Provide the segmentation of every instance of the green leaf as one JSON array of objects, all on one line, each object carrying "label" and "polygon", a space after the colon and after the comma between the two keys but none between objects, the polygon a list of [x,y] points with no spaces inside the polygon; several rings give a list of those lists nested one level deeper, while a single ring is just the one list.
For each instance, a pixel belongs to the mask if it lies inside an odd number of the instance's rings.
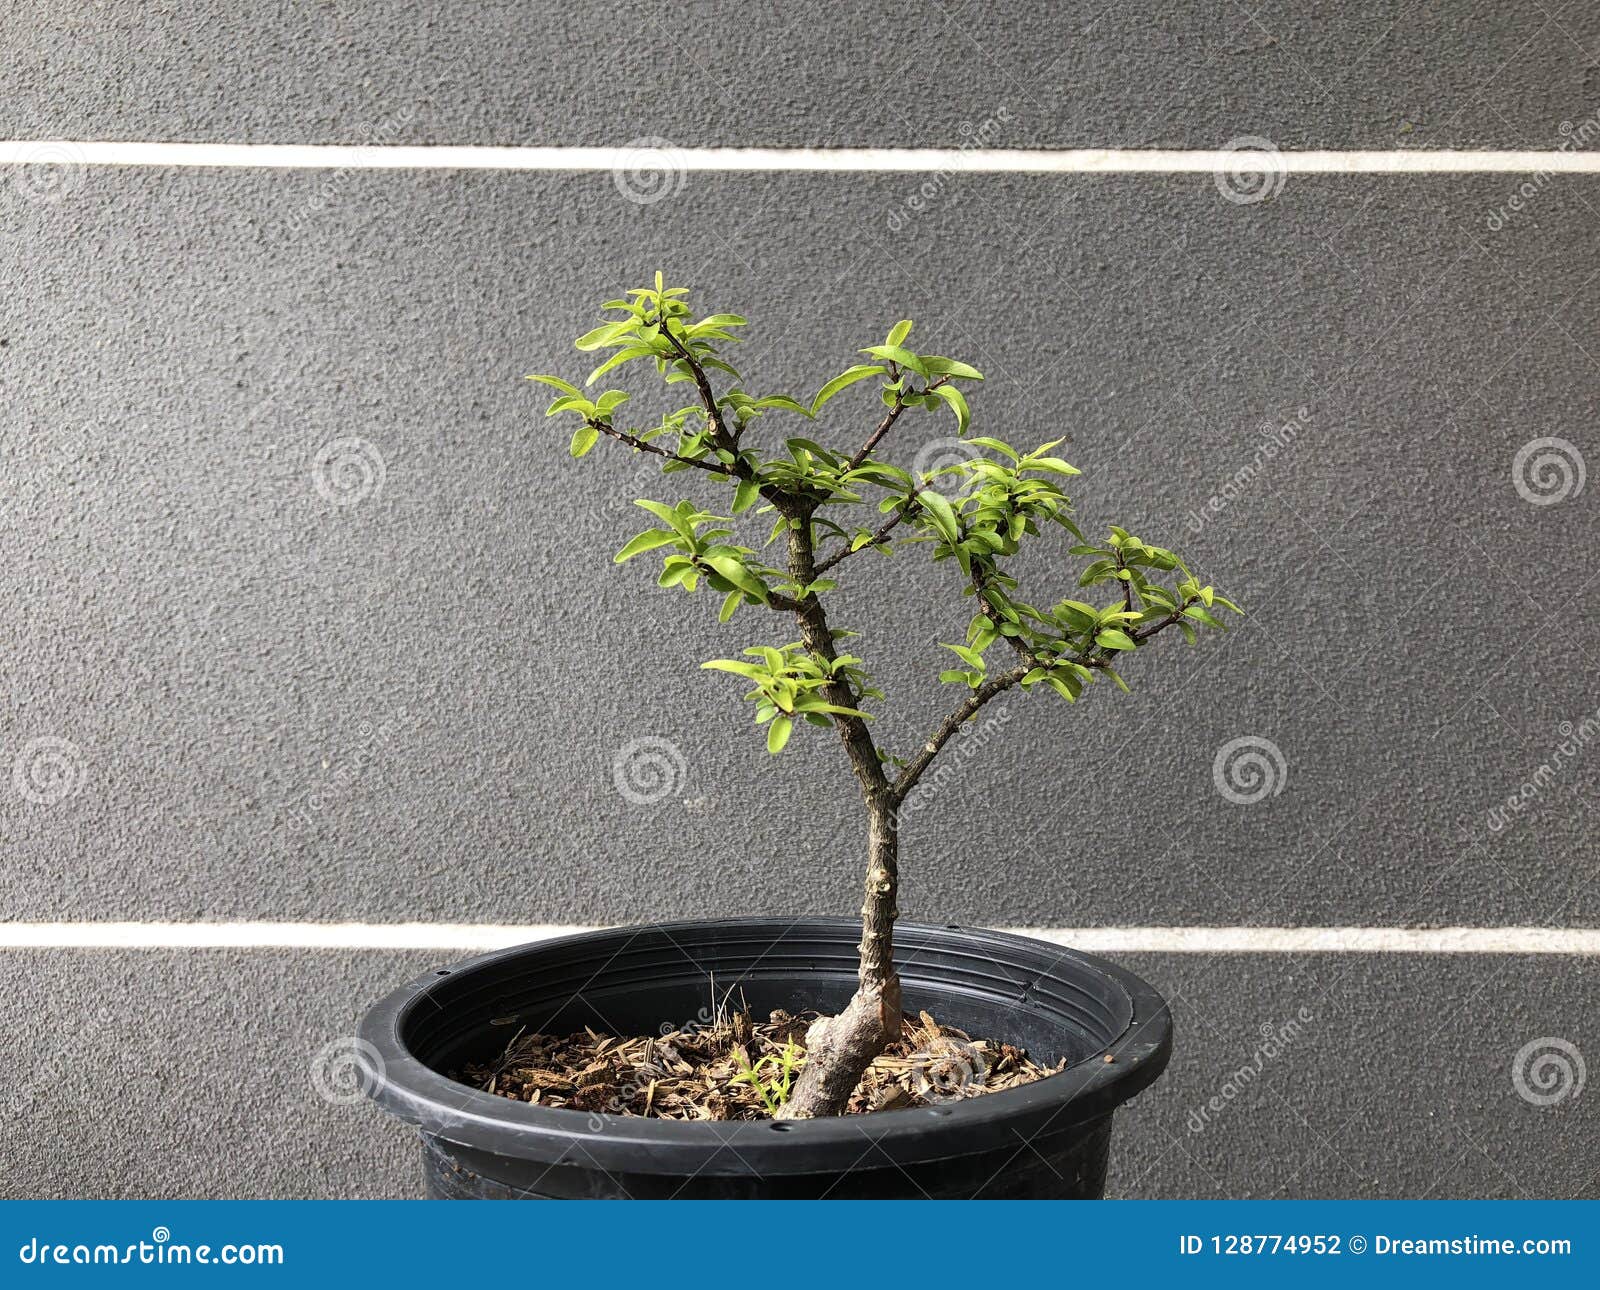
[{"label": "green leaf", "polygon": [[1004,442],[992,437],[978,436],[966,441],[972,445],[998,452],[1008,457],[1015,463],[1020,458],[1016,450]]},{"label": "green leaf", "polygon": [[1120,650],[1131,650],[1137,648],[1136,642],[1124,632],[1115,628],[1108,628],[1097,633],[1095,640],[1096,644],[1105,649]]},{"label": "green leaf", "polygon": [[900,320],[889,332],[886,343],[890,346],[901,346],[912,330],[913,324],[911,320]]},{"label": "green leaf", "polygon": [[920,357],[914,353],[896,344],[868,347],[861,352],[896,364],[919,374],[925,374]]},{"label": "green leaf", "polygon": [[956,386],[944,385],[932,389],[931,393],[941,399],[953,409],[956,415],[958,424],[958,434],[965,434],[970,425],[971,417],[969,406],[962,392]]},{"label": "green leaf", "polygon": [[879,365],[856,365],[828,381],[819,392],[811,405],[811,413],[814,417],[827,402],[844,389],[857,382],[882,373],[886,370]]},{"label": "green leaf", "polygon": [[608,357],[606,361],[591,372],[586,379],[585,384],[592,385],[603,375],[617,366],[637,358],[653,354],[654,350],[649,345],[641,345],[620,350]]},{"label": "green leaf", "polygon": [[745,599],[744,593],[736,590],[728,593],[719,611],[719,622],[727,624]]},{"label": "green leaf", "polygon": [[812,411],[791,397],[783,395],[773,395],[764,397],[754,401],[751,406],[762,409],[780,409],[795,412],[808,418],[814,416]]},{"label": "green leaf", "polygon": [[1068,702],[1075,702],[1081,690],[1081,684],[1074,680],[1067,680],[1052,674],[1044,678],[1049,685]]},{"label": "green leaf", "polygon": [[965,663],[969,666],[980,671],[984,670],[985,664],[981,654],[974,649],[962,646],[945,643],[941,643],[943,648],[951,650]]},{"label": "green leaf", "polygon": [[982,374],[976,369],[964,363],[946,358],[934,356],[921,356],[926,374],[936,377],[941,376],[949,376],[961,379],[983,380]]},{"label": "green leaf", "polygon": [[769,592],[764,583],[751,572],[737,556],[709,556],[704,562],[740,591],[764,602],[769,598]]},{"label": "green leaf", "polygon": [[673,508],[669,507],[662,503],[646,499],[636,499],[634,504],[648,511],[677,531],[692,546],[695,542],[695,534],[693,526]]},{"label": "green leaf", "polygon": [[592,426],[586,424],[579,427],[574,433],[569,445],[569,453],[574,458],[581,458],[592,449],[599,438],[599,431]]},{"label": "green leaf", "polygon": [[742,479],[736,484],[732,509],[734,514],[741,513],[754,503],[760,496],[759,486],[755,481]]},{"label": "green leaf", "polygon": [[1076,476],[1083,473],[1060,458],[1048,457],[1034,458],[1030,457],[1023,460],[1020,469],[1027,470],[1039,469],[1065,476]]},{"label": "green leaf", "polygon": [[792,731],[793,721],[791,717],[786,715],[780,715],[774,718],[768,729],[767,746],[769,753],[775,755],[780,752],[787,743]]},{"label": "green leaf", "polygon": [[950,502],[941,494],[931,489],[927,489],[917,494],[917,501],[930,517],[948,543],[953,545],[959,540],[959,525]]},{"label": "green leaf", "polygon": [[620,564],[638,554],[667,545],[675,543],[680,540],[676,532],[665,530],[653,529],[641,533],[630,539],[613,558],[615,564]]},{"label": "green leaf", "polygon": [[575,396],[580,395],[580,390],[575,386],[557,377],[545,375],[528,375],[525,379],[542,383],[562,391],[567,394]]},{"label": "green leaf", "polygon": [[755,664],[725,659],[718,659],[705,662],[700,665],[703,670],[717,670],[754,679],[767,675],[761,668]]},{"label": "green leaf", "polygon": [[632,319],[619,322],[605,324],[590,331],[576,341],[574,346],[581,351],[590,351],[601,348],[625,335],[634,332],[638,325],[637,320]]}]

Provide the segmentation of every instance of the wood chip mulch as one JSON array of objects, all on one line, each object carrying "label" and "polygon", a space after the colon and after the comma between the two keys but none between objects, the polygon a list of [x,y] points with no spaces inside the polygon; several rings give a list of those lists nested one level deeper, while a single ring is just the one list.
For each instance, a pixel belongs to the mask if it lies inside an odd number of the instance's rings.
[{"label": "wood chip mulch", "polygon": [[[720,1010],[715,1022],[668,1030],[654,1037],[616,1037],[589,1030],[564,1036],[518,1033],[492,1066],[469,1066],[458,1078],[488,1092],[511,1099],[553,1107],[691,1121],[765,1120],[782,1101],[785,1058],[791,1071],[803,1062],[805,1032],[816,1014],[796,1016],[777,1010],[759,1024],[745,1011]],[[1019,1086],[1061,1071],[1066,1062],[1045,1069],[1013,1045],[972,1037],[923,1013],[905,1018],[902,1039],[875,1060],[851,1099],[849,1114],[941,1104]]]}]

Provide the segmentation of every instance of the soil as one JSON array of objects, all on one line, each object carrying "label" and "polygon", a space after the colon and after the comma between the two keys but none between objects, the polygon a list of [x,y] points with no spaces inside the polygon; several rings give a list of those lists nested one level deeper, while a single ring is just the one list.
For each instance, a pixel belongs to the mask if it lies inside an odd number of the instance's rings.
[{"label": "soil", "polygon": [[[651,1037],[617,1037],[589,1030],[564,1036],[518,1033],[492,1066],[469,1066],[458,1078],[485,1091],[514,1100],[585,1111],[691,1121],[767,1120],[784,1099],[793,1073],[803,1061],[805,1032],[816,1014],[792,1015],[778,1010],[762,1023],[742,1011],[723,1011],[711,1023],[668,1029]],[[1013,1045],[972,1037],[923,1013],[905,1018],[902,1039],[875,1060],[851,1098],[847,1114],[936,1105],[1016,1087],[1061,1071],[1066,1066],[1042,1067]]]}]

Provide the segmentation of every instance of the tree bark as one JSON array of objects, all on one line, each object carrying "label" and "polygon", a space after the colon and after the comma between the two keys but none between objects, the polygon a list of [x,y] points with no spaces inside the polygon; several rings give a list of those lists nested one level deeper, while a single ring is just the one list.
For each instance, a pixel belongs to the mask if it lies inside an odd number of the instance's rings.
[{"label": "tree bark", "polygon": [[897,912],[897,841],[895,801],[887,789],[869,798],[868,868],[865,880],[857,991],[838,1015],[817,1019],[806,1035],[806,1059],[789,1100],[777,1113],[780,1120],[840,1115],[872,1061],[900,1036],[902,1014],[901,985],[893,965],[893,925]]}]

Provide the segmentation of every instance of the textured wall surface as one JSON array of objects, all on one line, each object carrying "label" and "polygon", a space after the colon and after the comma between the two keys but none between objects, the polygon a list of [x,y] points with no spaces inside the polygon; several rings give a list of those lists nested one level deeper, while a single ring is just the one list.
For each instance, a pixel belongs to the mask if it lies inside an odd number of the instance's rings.
[{"label": "textured wall surface", "polygon": [[[640,524],[629,498],[709,491],[604,449],[573,463],[523,373],[588,370],[570,345],[598,301],[660,269],[753,322],[741,361],[754,387],[808,395],[901,316],[918,319],[917,340],[983,368],[975,420],[1020,441],[1068,436],[1080,515],[1177,546],[1250,615],[1191,651],[1167,636],[1126,669],[1135,693],[1002,700],[1008,740],[968,755],[906,836],[905,915],[1000,925],[1595,926],[1600,729],[1596,491],[1584,482],[1600,397],[1600,182],[1588,175],[1287,176],[1268,201],[1235,201],[1211,174],[1093,176],[507,173],[124,169],[0,170],[0,590],[0,877],[9,921],[230,919],[586,923],[853,907],[862,847],[854,791],[833,738],[810,730],[769,761],[732,686],[694,664],[784,633],[749,610],[719,629],[713,599],[668,595],[609,555]],[[1195,147],[1255,134],[1284,148],[1545,147],[1600,140],[1600,24],[1582,6],[1451,5],[1096,7],[932,6],[899,37],[842,8],[530,6],[201,6],[198,15],[50,1],[0,19],[0,138],[406,143],[602,143]],[[1597,1054],[1591,959],[1139,955],[1128,961],[1175,999],[1181,1046],[1170,1075],[1125,1116],[1122,1194],[1596,1195],[1589,1099],[1533,1107],[1512,1086],[1513,1055],[1542,1036]],[[406,1194],[412,1167],[395,1126],[318,1100],[305,1075],[309,1055],[419,961],[397,953],[14,951],[23,1026],[0,1039],[16,1194]],[[908,554],[852,562],[838,612],[895,702],[879,733],[909,749],[953,702],[933,679],[967,615],[951,571]],[[1308,1038],[1201,1133],[1185,1117],[1299,1007],[1316,1013]],[[642,804],[616,790],[618,759],[641,736],[670,743],[664,791]],[[870,394],[835,399],[813,435],[853,447],[872,425]],[[1270,762],[1269,788],[1229,780],[1221,750],[1244,738]],[[1061,551],[1027,564],[1040,600],[1072,594]],[[905,464],[950,424],[916,413],[898,449]]]}]

